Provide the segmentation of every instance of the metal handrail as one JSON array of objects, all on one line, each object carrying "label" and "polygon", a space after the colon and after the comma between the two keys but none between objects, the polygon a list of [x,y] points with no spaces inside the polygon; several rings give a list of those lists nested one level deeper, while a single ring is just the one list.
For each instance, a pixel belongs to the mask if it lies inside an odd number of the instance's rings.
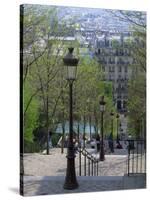
[{"label": "metal handrail", "polygon": [[129,145],[128,146],[128,150],[127,167],[127,173],[129,177],[130,175],[131,174],[146,173],[146,153],[145,144],[145,140],[137,139],[133,140],[135,139],[129,139],[127,140]]},{"label": "metal handrail", "polygon": [[77,149],[79,153],[79,176],[81,176],[81,153],[84,157],[84,171],[83,175],[86,176],[87,176],[87,170],[88,172],[88,176],[98,176],[98,166],[99,168],[98,164],[100,160],[95,158],[93,155],[84,148],[81,148]]}]

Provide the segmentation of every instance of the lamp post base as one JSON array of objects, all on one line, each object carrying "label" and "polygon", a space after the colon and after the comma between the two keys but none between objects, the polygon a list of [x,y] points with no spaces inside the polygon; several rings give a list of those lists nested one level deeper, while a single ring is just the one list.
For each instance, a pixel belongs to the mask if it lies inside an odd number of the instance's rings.
[{"label": "lamp post base", "polygon": [[75,183],[69,182],[65,182],[64,186],[63,187],[64,189],[71,190],[78,188],[78,183],[77,182]]},{"label": "lamp post base", "polygon": [[100,161],[104,161],[105,159],[104,150],[105,149],[101,148],[100,155]]},{"label": "lamp post base", "polygon": [[105,160],[104,156],[102,157],[100,157],[100,161],[104,161]]},{"label": "lamp post base", "polygon": [[100,158],[100,161],[104,161],[106,159],[104,158]]},{"label": "lamp post base", "polygon": [[[75,156],[73,155],[67,155],[67,168],[65,182],[63,188],[65,189],[72,190],[78,188],[78,183],[76,178],[75,165]],[[70,151],[69,153],[71,153]]]}]

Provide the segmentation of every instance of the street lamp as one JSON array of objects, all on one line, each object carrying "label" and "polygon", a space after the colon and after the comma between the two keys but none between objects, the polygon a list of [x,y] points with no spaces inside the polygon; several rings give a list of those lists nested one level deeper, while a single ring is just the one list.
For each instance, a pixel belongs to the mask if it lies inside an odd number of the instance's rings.
[{"label": "street lamp", "polygon": [[90,133],[90,142],[92,137],[91,136],[91,115],[90,110],[91,112],[90,103],[90,99],[88,97],[87,101],[87,105],[89,110],[89,119]]},{"label": "street lamp", "polygon": [[69,119],[69,136],[67,150],[67,163],[66,176],[64,185],[64,189],[76,189],[78,186],[77,179],[76,181],[75,163],[75,156],[73,138],[73,116],[72,97],[73,81],[75,81],[76,77],[77,67],[79,60],[80,59],[75,58],[73,54],[73,52],[74,48],[68,48],[68,53],[63,59],[64,64],[67,66],[67,75],[66,79],[67,79],[69,84],[70,98],[70,102]]},{"label": "street lamp", "polygon": [[111,150],[113,154],[114,151],[113,138],[113,121],[114,113],[112,112],[110,113],[111,119],[111,135],[112,145],[112,149]]},{"label": "street lamp", "polygon": [[100,161],[104,161],[105,160],[104,149],[103,134],[103,114],[105,110],[105,104],[106,104],[104,100],[104,96],[101,96],[100,103],[99,101],[100,105],[101,119],[101,138],[100,153]]},{"label": "street lamp", "polygon": [[118,125],[119,121],[119,114],[117,113],[116,117],[117,121],[117,140],[116,141],[118,145],[119,143],[119,133],[118,132],[119,132],[118,128],[119,130],[119,123]]}]

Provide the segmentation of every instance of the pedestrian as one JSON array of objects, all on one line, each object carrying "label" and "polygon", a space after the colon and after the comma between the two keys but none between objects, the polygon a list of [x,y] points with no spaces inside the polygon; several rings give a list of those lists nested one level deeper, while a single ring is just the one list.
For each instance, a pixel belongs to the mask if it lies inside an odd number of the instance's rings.
[{"label": "pedestrian", "polygon": [[120,141],[117,141],[116,149],[117,148],[118,149],[122,149],[123,148],[121,144],[120,145]]},{"label": "pedestrian", "polygon": [[97,152],[101,151],[100,150],[100,138],[99,134],[97,134],[96,139],[97,148]]},{"label": "pedestrian", "polygon": [[112,153],[114,152],[113,141],[112,137],[112,133],[111,133],[108,139],[108,143],[111,154]]},{"label": "pedestrian", "polygon": [[79,144],[77,143],[79,142],[75,141],[74,147],[75,155],[77,153]]}]

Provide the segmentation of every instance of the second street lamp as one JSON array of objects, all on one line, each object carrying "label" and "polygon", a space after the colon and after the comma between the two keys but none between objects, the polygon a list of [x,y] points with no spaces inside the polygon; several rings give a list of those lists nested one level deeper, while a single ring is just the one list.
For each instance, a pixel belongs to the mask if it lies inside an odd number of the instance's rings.
[{"label": "second street lamp", "polygon": [[111,151],[113,154],[114,150],[113,137],[113,121],[114,113],[112,112],[110,113],[111,119],[111,134],[112,146]]},{"label": "second street lamp", "polygon": [[72,96],[73,82],[75,81],[76,77],[77,67],[79,60],[73,56],[73,52],[74,48],[68,48],[69,52],[68,53],[64,58],[63,61],[64,63],[67,67],[67,79],[69,84],[70,98],[70,103],[69,120],[69,136],[67,150],[67,165],[66,176],[64,185],[64,189],[76,189],[78,186],[77,179],[76,181],[75,163],[75,155],[73,139],[73,111],[72,103],[73,105]]},{"label": "second street lamp", "polygon": [[117,123],[117,140],[116,141],[118,145],[119,143],[119,114],[116,115]]},{"label": "second street lamp", "polygon": [[91,136],[91,115],[90,111],[91,113],[90,106],[90,99],[88,97],[87,101],[87,105],[89,112],[89,121],[90,135],[90,142],[92,137]]},{"label": "second street lamp", "polygon": [[100,161],[104,161],[105,159],[104,150],[104,146],[103,131],[103,114],[105,110],[105,104],[106,104],[104,100],[104,96],[101,96],[100,103],[99,101],[100,105],[101,119],[101,138],[100,153]]}]

